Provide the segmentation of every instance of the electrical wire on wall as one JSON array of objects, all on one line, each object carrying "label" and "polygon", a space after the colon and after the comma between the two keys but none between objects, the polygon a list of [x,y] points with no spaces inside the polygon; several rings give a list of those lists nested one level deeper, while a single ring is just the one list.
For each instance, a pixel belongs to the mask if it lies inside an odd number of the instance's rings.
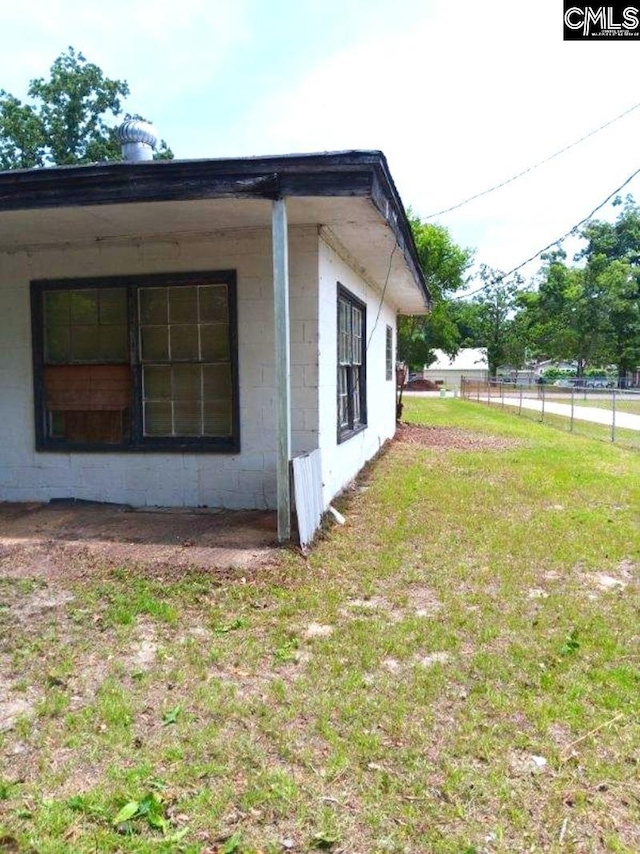
[{"label": "electrical wire on wall", "polygon": [[366,347],[366,352],[368,352],[371,341],[379,320],[380,315],[389,280],[392,267],[393,258],[396,251],[399,247],[397,239],[395,239],[394,246],[390,255],[388,268],[378,307],[377,313],[373,327],[370,332]]}]

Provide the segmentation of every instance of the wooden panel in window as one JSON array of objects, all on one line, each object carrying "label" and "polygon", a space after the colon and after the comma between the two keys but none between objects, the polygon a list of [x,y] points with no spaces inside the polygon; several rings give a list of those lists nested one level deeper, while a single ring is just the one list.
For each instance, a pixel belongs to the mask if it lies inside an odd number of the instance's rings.
[{"label": "wooden panel in window", "polygon": [[131,370],[129,365],[58,365],[46,366],[44,371],[46,402],[46,408],[52,411],[78,412],[105,411],[121,411],[131,406],[132,388]]},{"label": "wooden panel in window", "polygon": [[67,411],[63,413],[64,419],[64,438],[69,442],[92,445],[101,444],[120,444],[123,440],[124,427],[122,411]]}]

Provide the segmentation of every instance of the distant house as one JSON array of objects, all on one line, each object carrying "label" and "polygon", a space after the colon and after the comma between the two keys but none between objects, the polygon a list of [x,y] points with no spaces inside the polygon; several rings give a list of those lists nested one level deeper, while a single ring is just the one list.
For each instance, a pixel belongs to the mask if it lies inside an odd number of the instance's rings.
[{"label": "distant house", "polygon": [[434,350],[436,360],[424,368],[423,377],[437,384],[441,384],[455,389],[460,387],[461,378],[480,380],[486,380],[488,376],[488,361],[486,348],[465,348],[458,351],[455,357],[451,357],[441,350]]},{"label": "distant house", "polygon": [[351,152],[214,160],[128,162],[4,172],[0,178],[0,501],[40,501],[63,497],[143,505],[278,508],[281,539],[288,534],[290,463],[294,456],[319,451],[322,501],[324,508],[395,432],[395,362],[397,314],[427,312],[429,298],[406,215],[381,151]]},{"label": "distant house", "polygon": [[542,376],[547,369],[554,369],[564,371],[570,371],[577,372],[577,362],[565,360],[553,360],[549,359],[547,360],[543,360],[537,363],[534,368],[535,376],[538,377]]}]

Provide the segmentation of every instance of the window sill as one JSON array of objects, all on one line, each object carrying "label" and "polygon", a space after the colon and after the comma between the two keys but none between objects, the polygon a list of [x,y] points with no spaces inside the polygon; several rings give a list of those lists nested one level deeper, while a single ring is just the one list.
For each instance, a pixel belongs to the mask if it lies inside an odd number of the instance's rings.
[{"label": "window sill", "polygon": [[353,429],[346,430],[342,430],[338,431],[337,439],[337,443],[341,444],[366,430],[368,424],[362,424],[357,427]]},{"label": "window sill", "polygon": [[71,443],[62,441],[58,442],[37,442],[35,451],[41,453],[117,453],[121,454],[174,453],[195,453],[234,454],[240,452],[240,442],[235,440],[215,442],[187,442],[178,440],[170,443],[152,442],[137,445],[101,444],[85,444]]}]

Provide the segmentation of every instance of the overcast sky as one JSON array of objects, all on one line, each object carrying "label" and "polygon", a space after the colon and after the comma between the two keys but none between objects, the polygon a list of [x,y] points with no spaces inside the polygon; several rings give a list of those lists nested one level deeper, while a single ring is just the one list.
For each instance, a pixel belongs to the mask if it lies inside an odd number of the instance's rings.
[{"label": "overcast sky", "polygon": [[[35,0],[25,6],[15,3],[4,5],[0,30],[1,88],[23,98],[30,78],[46,75],[53,60],[70,45],[99,65],[107,76],[128,81],[132,93],[125,106],[150,118],[178,157],[217,157],[362,148],[383,150],[405,205],[425,217],[502,181],[569,144],[638,103],[639,41],[563,42],[561,0],[539,0],[536,4],[504,0],[159,0],[112,0],[99,4],[84,0]],[[437,218],[460,244],[476,248],[476,260],[507,271],[571,228],[640,166],[640,108],[587,141],[499,191]],[[640,198],[640,176],[625,189]]]}]

